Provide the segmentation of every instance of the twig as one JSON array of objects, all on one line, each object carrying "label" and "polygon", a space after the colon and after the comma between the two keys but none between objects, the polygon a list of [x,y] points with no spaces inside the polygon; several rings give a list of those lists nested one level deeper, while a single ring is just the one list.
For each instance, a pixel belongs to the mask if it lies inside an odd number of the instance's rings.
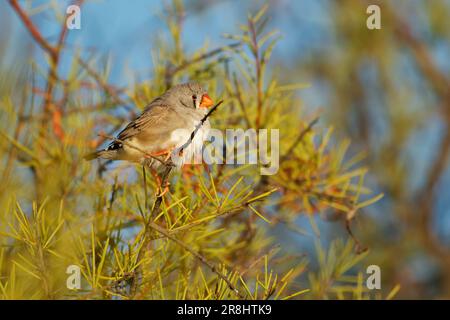
[{"label": "twig", "polygon": [[[223,212],[216,212],[214,218],[221,218],[226,219],[232,216],[233,216],[237,215],[241,213],[246,209],[248,209],[248,204],[250,203],[245,203],[232,208],[227,210]],[[185,225],[175,228],[171,230],[167,230],[173,235],[176,234],[182,231],[187,231],[197,226],[210,222],[210,220],[201,220],[199,221],[195,221]],[[154,238],[151,240],[156,240],[160,238]]]},{"label": "twig", "polygon": [[217,104],[212,107],[208,112],[200,121],[197,125],[194,130],[191,134],[189,139],[187,140],[185,144],[182,145],[178,151],[179,154],[183,152],[184,148],[185,150],[193,140],[198,131],[203,125],[204,123],[207,119],[223,102],[223,100],[220,100]]},{"label": "twig", "polygon": [[238,103],[239,107],[240,107],[242,112],[244,116],[244,119],[247,125],[247,128],[251,128],[251,124],[250,121],[246,108],[242,99],[242,97],[239,84],[235,73],[233,73],[233,81],[235,88],[236,92],[236,96]]},{"label": "twig", "polygon": [[16,0],[9,0],[10,4],[19,16],[23,22],[25,26],[39,45],[53,58],[51,59],[56,59],[57,54],[57,50],[46,41],[30,19],[20,6]]},{"label": "twig", "polygon": [[368,248],[364,246],[363,247],[360,241],[359,241],[353,233],[351,229],[351,220],[353,219],[345,219],[345,225],[347,233],[348,233],[355,243],[355,248],[356,254],[361,254],[369,250],[368,249]]},{"label": "twig", "polygon": [[449,86],[449,80],[438,68],[433,61],[433,58],[426,46],[418,39],[414,36],[408,24],[400,17],[391,10],[387,11],[392,16],[392,20],[396,22],[394,26],[394,31],[398,38],[410,48],[414,56],[421,71],[427,78],[435,90],[440,96],[445,97],[450,95]]},{"label": "twig", "polygon": [[129,102],[128,102],[124,100],[118,95],[117,90],[118,89],[113,88],[110,84],[106,83],[102,79],[99,74],[88,65],[81,57],[77,56],[76,58],[81,66],[85,69],[90,76],[96,81],[98,85],[120,105],[121,105],[130,112],[133,109],[129,106]]},{"label": "twig", "polygon": [[262,87],[263,83],[262,74],[262,67],[261,58],[259,52],[259,46],[257,38],[257,33],[254,21],[251,19],[248,20],[249,28],[251,35],[251,49],[255,59],[256,79],[256,86],[257,104],[256,125],[256,129],[259,129],[262,116],[263,106]]},{"label": "twig", "polygon": [[165,74],[165,78],[166,86],[170,86],[173,78],[175,74],[185,69],[193,64],[197,63],[201,61],[212,57],[223,52],[224,51],[228,48],[235,48],[241,46],[241,45],[240,41],[239,43],[234,43],[230,45],[223,47],[221,47],[205,53],[199,56],[188,61],[186,61],[180,65],[176,67],[168,67],[166,70]]},{"label": "twig", "polygon": [[[18,141],[21,133],[24,127],[23,115],[25,112],[26,101],[27,95],[27,86],[24,86],[24,89],[22,93],[22,100],[18,109],[17,116],[17,122],[15,130],[12,138],[16,141]],[[2,177],[1,181],[6,182],[10,175],[11,168],[12,168],[14,158],[16,157],[16,148],[13,144],[9,149],[5,167],[2,173]],[[35,78],[34,73],[34,69],[33,67],[31,76],[32,86],[34,86]],[[31,91],[31,105],[35,104],[34,103],[34,93],[35,92]],[[3,186],[7,186],[7,184],[3,184]]]},{"label": "twig", "polygon": [[226,282],[228,286],[236,295],[242,299],[246,298],[240,293],[240,292],[223,273],[218,270],[216,266],[199,253],[191,248],[183,242],[170,234],[167,230],[154,223],[149,221],[147,225],[152,229],[158,232],[167,238],[173,241],[190,253],[202,263],[209,267],[211,271],[217,274],[222,280]]},{"label": "twig", "polygon": [[307,133],[312,130],[313,126],[318,122],[319,118],[320,117],[317,117],[311,121],[305,129],[303,129],[299,136],[297,138],[287,151],[282,157],[280,161],[281,162],[290,156],[291,152],[292,153],[299,143],[301,143]]}]

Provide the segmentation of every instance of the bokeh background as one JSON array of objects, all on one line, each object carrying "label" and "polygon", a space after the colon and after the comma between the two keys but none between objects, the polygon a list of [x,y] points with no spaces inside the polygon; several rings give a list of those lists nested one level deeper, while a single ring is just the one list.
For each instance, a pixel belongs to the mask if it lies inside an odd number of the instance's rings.
[{"label": "bokeh background", "polygon": [[[184,4],[183,27],[181,37],[184,51],[193,52],[202,47],[215,48],[231,43],[223,34],[234,34],[250,12],[255,12],[265,4],[269,4],[267,29],[277,29],[281,37],[275,48],[267,72],[274,75],[284,83],[299,82],[307,84],[295,93],[302,102],[305,114],[320,114],[320,126],[333,127],[336,137],[351,139],[351,154],[364,153],[363,163],[369,167],[368,182],[373,191],[385,193],[383,199],[365,209],[359,215],[354,228],[355,236],[371,250],[364,264],[375,264],[381,266],[383,286],[391,288],[398,284],[401,288],[396,297],[405,299],[450,298],[450,172],[449,168],[450,134],[450,0],[373,1],[351,0],[330,1],[318,0],[229,1],[185,0]],[[151,53],[158,50],[158,40],[169,36],[162,15],[170,6],[167,1],[112,1],[85,1],[82,7],[81,30],[68,31],[66,42],[69,49],[61,57],[60,74],[69,74],[74,52],[81,52],[81,56],[98,55],[106,66],[110,83],[121,88],[153,78],[155,67]],[[0,1],[0,67],[3,72],[21,73],[31,58],[44,67],[46,58],[7,1]],[[64,8],[68,1],[19,1],[33,16],[33,20],[49,41],[56,41],[61,24],[54,17],[54,8]],[[301,254],[313,250],[314,238],[276,231],[272,233],[284,245]],[[323,243],[338,236],[347,237],[345,230],[326,213],[316,217]],[[381,7],[382,30],[366,29],[366,9],[370,3]],[[307,232],[311,231],[309,219],[300,217],[296,223]],[[12,86],[7,76],[0,79],[3,86]]]}]

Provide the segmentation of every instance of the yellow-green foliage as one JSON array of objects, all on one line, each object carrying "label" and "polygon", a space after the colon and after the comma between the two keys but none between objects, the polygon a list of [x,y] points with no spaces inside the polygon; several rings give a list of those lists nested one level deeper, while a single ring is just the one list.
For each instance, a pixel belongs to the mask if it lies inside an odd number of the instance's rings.
[{"label": "yellow-green foliage", "polygon": [[[33,60],[23,68],[26,72],[1,70],[0,115],[1,184],[0,189],[0,297],[4,299],[130,299],[234,299],[363,298],[373,297],[363,286],[362,274],[365,270],[361,260],[368,254],[359,252],[350,236],[345,245],[338,241],[330,246],[329,253],[317,244],[317,259],[279,244],[278,233],[287,230],[301,233],[295,221],[299,216],[309,216],[317,238],[319,231],[314,218],[318,213],[331,210],[344,221],[351,221],[362,208],[381,198],[363,185],[366,169],[357,165],[363,155],[346,156],[349,141],[334,141],[331,128],[318,127],[294,93],[305,84],[284,84],[281,79],[265,74],[272,50],[278,39],[277,33],[264,30],[266,8],[249,18],[238,35],[228,35],[231,45],[211,53],[206,46],[191,55],[184,52],[178,19],[183,9],[181,2],[176,2],[165,17],[171,35],[171,39],[159,39],[156,51],[152,53],[155,67],[152,80],[131,84],[123,92],[108,84],[108,62],[103,70],[98,57],[89,60],[72,49],[66,49],[72,56],[72,68],[65,79],[50,80],[45,67]],[[82,160],[82,155],[100,143],[96,134],[102,129],[110,135],[168,86],[193,78],[208,87],[209,95],[225,101],[210,118],[215,128],[280,128],[280,169],[274,176],[261,176],[255,165],[232,166],[228,165],[192,166],[189,175],[172,173],[170,188],[155,215],[151,216],[157,190],[154,180],[148,173],[145,180],[141,168],[122,164],[107,167]],[[66,268],[72,264],[82,268],[82,289],[73,291],[66,288]],[[36,79],[53,83],[52,97],[47,101],[34,90]],[[144,228],[148,220],[154,227]]]}]

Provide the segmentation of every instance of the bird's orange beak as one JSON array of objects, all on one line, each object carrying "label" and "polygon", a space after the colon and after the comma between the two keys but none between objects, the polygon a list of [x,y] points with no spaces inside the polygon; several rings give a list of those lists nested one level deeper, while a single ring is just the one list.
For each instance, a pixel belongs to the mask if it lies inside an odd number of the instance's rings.
[{"label": "bird's orange beak", "polygon": [[200,107],[205,108],[211,107],[214,104],[212,100],[209,96],[208,94],[204,94],[202,97],[200,105]]}]

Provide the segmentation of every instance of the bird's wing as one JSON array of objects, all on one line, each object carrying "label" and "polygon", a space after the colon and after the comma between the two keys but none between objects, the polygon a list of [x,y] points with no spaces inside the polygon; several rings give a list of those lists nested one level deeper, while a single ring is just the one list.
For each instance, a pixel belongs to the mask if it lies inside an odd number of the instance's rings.
[{"label": "bird's wing", "polygon": [[[159,104],[149,106],[141,115],[127,125],[119,134],[116,138],[122,141],[133,139],[137,145],[144,146],[153,146],[157,148],[169,147],[168,146],[172,131],[179,128],[185,128],[187,125],[187,121],[176,109],[166,105]],[[112,150],[122,148],[122,144],[119,142],[112,142],[107,149]]]},{"label": "bird's wing", "polygon": [[143,112],[142,114],[132,121],[119,133],[117,138],[124,141],[133,137],[139,134],[146,129],[151,126],[158,125],[168,120],[167,118],[172,117],[172,110],[170,107],[163,105],[152,105]]}]

